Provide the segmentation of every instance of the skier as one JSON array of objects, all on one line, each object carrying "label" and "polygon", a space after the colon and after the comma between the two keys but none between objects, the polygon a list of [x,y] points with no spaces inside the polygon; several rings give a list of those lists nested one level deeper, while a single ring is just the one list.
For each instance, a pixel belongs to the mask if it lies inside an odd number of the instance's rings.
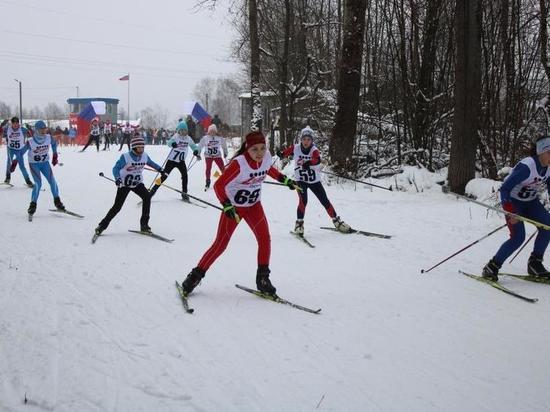
[{"label": "skier", "polygon": [[[166,143],[172,148],[168,155],[165,167],[164,166],[165,175],[161,177],[161,184],[165,181],[172,170],[176,168],[180,171],[182,184],[182,200],[189,202],[189,197],[187,196],[188,186],[188,179],[187,168],[185,160],[189,146],[193,151],[193,155],[197,157],[198,160],[201,160],[197,145],[196,145],[188,134],[187,125],[185,121],[181,121],[176,128],[176,133]],[[151,197],[154,195],[160,186],[160,184],[156,182],[150,191]]]},{"label": "skier", "polygon": [[51,145],[53,154],[52,159],[52,166],[58,165],[57,142],[47,133],[47,126],[43,120],[38,120],[35,124],[35,131],[34,136],[27,141],[22,151],[22,155],[28,151],[28,157],[29,165],[33,179],[35,183],[32,191],[31,200],[28,210],[28,214],[32,216],[36,212],[37,202],[42,184],[41,174],[43,174],[49,183],[54,200],[55,207],[59,210],[64,211],[65,207],[60,199],[58,187],[51,168],[49,164],[49,150]]},{"label": "skier", "polygon": [[128,149],[131,150],[131,146],[130,142],[132,133],[132,127],[131,127],[129,122],[126,122],[125,126],[123,127],[122,128],[122,137],[120,140],[120,144],[119,151],[121,151],[125,143],[128,145]]},{"label": "skier", "polygon": [[299,201],[297,209],[297,218],[294,231],[298,236],[303,236],[304,232],[304,219],[308,198],[307,190],[310,189],[325,208],[333,223],[336,229],[343,233],[347,233],[351,230],[350,226],[340,219],[328,198],[321,181],[321,157],[319,149],[315,146],[314,141],[315,132],[307,125],[300,133],[300,143],[288,147],[282,152],[278,152],[279,157],[283,158],[292,156],[295,163],[295,178],[298,184],[301,189],[298,193]]},{"label": "skier", "polygon": [[145,143],[143,138],[139,136],[134,136],[130,143],[131,150],[121,156],[112,169],[117,191],[114,204],[105,217],[98,225],[95,230],[95,234],[99,236],[108,226],[111,221],[118,213],[121,209],[130,191],[136,193],[142,200],[142,214],[140,220],[140,229],[142,232],[151,233],[151,229],[148,224],[150,216],[150,195],[143,183],[143,179],[142,175],[145,165],[152,167],[164,176],[164,171],[160,166],[150,159],[148,155],[144,152],[144,147]]},{"label": "skier", "polygon": [[99,142],[101,131],[97,119],[93,119],[91,126],[89,137],[88,141],[84,147],[80,152],[84,152],[89,145],[93,142],[95,141],[97,152],[99,152],[99,147],[100,143]]},{"label": "skier", "polygon": [[9,184],[11,179],[11,174],[19,164],[21,172],[28,187],[32,187],[34,186],[30,179],[25,166],[23,154],[24,153],[23,149],[25,145],[25,140],[29,133],[27,129],[20,126],[20,121],[18,117],[15,116],[11,118],[11,126],[6,126],[5,134],[7,145],[7,159],[5,183]]},{"label": "skier", "polygon": [[272,167],[272,157],[267,149],[265,137],[261,132],[255,131],[248,133],[243,144],[224,172],[214,185],[215,192],[224,209],[220,217],[216,238],[214,242],[202,257],[196,267],[192,269],[182,284],[182,288],[185,294],[191,293],[204,277],[206,272],[214,262],[225,250],[231,237],[239,222],[240,218],[244,219],[252,230],[258,243],[258,267],[256,277],[256,283],[258,290],[266,294],[275,295],[276,291],[269,278],[270,271],[269,267],[271,244],[269,229],[261,202],[261,196],[262,182],[268,175],[289,187],[292,191],[296,189],[296,183]]},{"label": "skier", "polygon": [[224,170],[224,161],[222,157],[222,150],[223,152],[223,157],[227,159],[228,153],[226,142],[224,138],[217,135],[217,129],[216,125],[212,124],[208,127],[207,135],[203,136],[199,143],[198,153],[201,153],[203,148],[205,148],[204,154],[206,166],[206,174],[205,191],[210,187],[211,179],[210,180],[212,163],[215,162],[222,174]]},{"label": "skier", "polygon": [[[536,221],[550,226],[550,216],[538,199],[538,191],[544,187],[550,191],[550,145],[550,137],[546,136],[538,140],[532,151],[532,155],[521,160],[514,168],[512,172],[505,180],[500,189],[502,206],[504,210]],[[510,216],[505,216],[510,232],[510,238],[503,243],[495,255],[484,267],[482,273],[483,277],[493,281],[498,281],[498,272],[504,262],[514,251],[520,247],[525,238],[525,228],[523,222]],[[550,240],[550,231],[540,228],[534,243],[534,248],[528,260],[527,269],[529,275],[550,278],[550,274],[543,265],[543,257]]]},{"label": "skier", "polygon": [[104,138],[105,142],[104,143],[104,147],[103,151],[107,150],[109,148],[110,150],[110,145],[112,134],[112,125],[111,121],[108,119],[104,122],[103,129]]}]

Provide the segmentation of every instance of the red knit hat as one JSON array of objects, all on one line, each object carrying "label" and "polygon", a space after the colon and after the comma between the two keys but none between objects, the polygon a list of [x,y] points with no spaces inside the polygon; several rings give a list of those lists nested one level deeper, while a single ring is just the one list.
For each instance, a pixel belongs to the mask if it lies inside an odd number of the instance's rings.
[{"label": "red knit hat", "polygon": [[266,142],[265,136],[259,131],[250,131],[245,137],[246,145],[246,149],[247,149],[256,144],[261,144],[261,143],[265,144]]}]

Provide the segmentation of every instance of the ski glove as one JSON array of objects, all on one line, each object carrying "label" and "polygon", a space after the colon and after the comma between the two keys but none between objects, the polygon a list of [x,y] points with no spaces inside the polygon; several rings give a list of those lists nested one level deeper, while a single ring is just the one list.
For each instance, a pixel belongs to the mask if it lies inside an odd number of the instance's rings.
[{"label": "ski glove", "polygon": [[295,181],[285,176],[283,180],[280,182],[287,186],[290,190],[301,190]]},{"label": "ski glove", "polygon": [[238,223],[240,219],[238,214],[235,208],[228,199],[222,203],[223,207],[223,212],[227,217],[231,219],[235,219]]},{"label": "ski glove", "polygon": [[122,179],[119,177],[118,177],[115,182],[116,186],[119,188],[121,188],[123,185]]},{"label": "ski glove", "polygon": [[201,157],[198,151],[199,150],[195,150],[193,153],[193,155],[197,157],[197,161],[198,159],[200,162],[201,158]]},{"label": "ski glove", "polygon": [[52,157],[52,165],[54,166],[58,164],[58,154],[56,153],[54,153]]},{"label": "ski glove", "polygon": [[159,172],[161,176],[161,181],[165,181],[168,177],[168,173],[167,175],[166,173],[162,168]]},{"label": "ski glove", "polygon": [[17,159],[15,159],[12,161],[9,171],[10,169],[10,173],[15,171],[16,168],[18,163]]},{"label": "ski glove", "polygon": [[177,148],[177,146],[178,146],[176,142],[172,142],[171,145],[172,148]]}]

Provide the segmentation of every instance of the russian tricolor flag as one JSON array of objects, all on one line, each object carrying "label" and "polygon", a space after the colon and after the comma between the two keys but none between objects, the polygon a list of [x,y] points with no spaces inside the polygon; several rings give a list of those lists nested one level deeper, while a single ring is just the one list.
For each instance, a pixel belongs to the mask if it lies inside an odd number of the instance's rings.
[{"label": "russian tricolor flag", "polygon": [[106,103],[102,101],[93,101],[86,104],[78,115],[77,120],[77,139],[81,136],[88,136],[90,129],[90,125],[93,119],[98,118],[98,115],[105,114],[106,112]]},{"label": "russian tricolor flag", "polygon": [[184,110],[183,110],[185,114],[190,114],[196,121],[200,123],[205,130],[211,123],[211,117],[208,113],[198,102],[194,101],[189,101],[184,103]]}]

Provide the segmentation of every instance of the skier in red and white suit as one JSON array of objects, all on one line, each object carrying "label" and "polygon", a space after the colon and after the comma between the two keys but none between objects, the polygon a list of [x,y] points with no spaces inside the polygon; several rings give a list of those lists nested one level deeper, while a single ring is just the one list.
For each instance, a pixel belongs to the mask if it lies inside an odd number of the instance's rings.
[{"label": "skier in red and white suit", "polygon": [[181,285],[186,294],[190,294],[200,282],[209,268],[214,262],[225,250],[233,233],[242,218],[252,230],[258,242],[258,266],[256,280],[258,290],[265,293],[274,295],[277,289],[270,283],[269,274],[270,246],[271,242],[269,228],[261,202],[261,195],[262,183],[267,175],[286,185],[292,190],[296,190],[297,186],[295,182],[280,172],[272,166],[272,157],[267,149],[265,137],[262,133],[254,131],[246,135],[245,141],[223,173],[214,185],[215,193],[223,207],[215,240],[203,256],[196,267],[195,266]]}]

